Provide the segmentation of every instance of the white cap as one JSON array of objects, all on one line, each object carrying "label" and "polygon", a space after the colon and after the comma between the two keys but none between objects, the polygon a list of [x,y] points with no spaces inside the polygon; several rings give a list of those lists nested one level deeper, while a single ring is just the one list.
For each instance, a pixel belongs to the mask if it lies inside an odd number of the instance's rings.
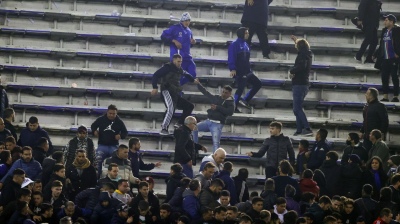
[{"label": "white cap", "polygon": [[29,178],[25,178],[21,186],[21,188],[23,188],[32,183],[34,183],[34,181],[33,181]]}]

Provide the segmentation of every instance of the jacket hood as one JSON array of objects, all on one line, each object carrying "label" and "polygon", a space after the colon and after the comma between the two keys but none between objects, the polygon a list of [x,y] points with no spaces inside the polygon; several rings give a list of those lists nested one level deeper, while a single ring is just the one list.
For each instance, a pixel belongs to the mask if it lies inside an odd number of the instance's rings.
[{"label": "jacket hood", "polygon": [[106,201],[110,202],[111,201],[111,197],[109,193],[110,192],[100,192],[99,199],[100,204],[102,201]]},{"label": "jacket hood", "polygon": [[185,177],[187,176],[183,173],[176,173],[178,174],[174,174],[168,177],[165,181],[167,183],[168,181],[172,181],[176,183],[179,187],[180,185],[180,180]]},{"label": "jacket hood", "polygon": [[331,160],[324,160],[323,165],[322,163],[322,167],[324,167],[329,168],[334,166],[338,166],[337,161]]},{"label": "jacket hood", "polygon": [[189,196],[191,196],[196,197],[193,191],[189,189],[186,189],[182,194],[182,196],[183,198]]}]

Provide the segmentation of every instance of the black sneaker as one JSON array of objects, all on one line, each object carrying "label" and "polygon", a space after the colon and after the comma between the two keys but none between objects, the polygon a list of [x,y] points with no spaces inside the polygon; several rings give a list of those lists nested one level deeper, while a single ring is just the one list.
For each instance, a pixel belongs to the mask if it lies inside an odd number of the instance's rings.
[{"label": "black sneaker", "polygon": [[235,113],[242,113],[237,107],[234,112]]},{"label": "black sneaker", "polygon": [[400,102],[398,97],[394,97],[391,101],[392,102]]},{"label": "black sneaker", "polygon": [[361,63],[361,61],[362,63],[361,58],[357,58],[357,56],[354,57],[354,58],[357,62]]},{"label": "black sneaker", "polygon": [[169,135],[170,135],[168,130],[164,129],[162,129],[159,134],[164,136]]},{"label": "black sneaker", "polygon": [[252,109],[251,108],[247,102],[248,101],[243,100],[239,100],[238,105],[239,105],[248,109]]},{"label": "black sneaker", "polygon": [[389,102],[389,99],[383,98],[379,101],[384,102]]}]

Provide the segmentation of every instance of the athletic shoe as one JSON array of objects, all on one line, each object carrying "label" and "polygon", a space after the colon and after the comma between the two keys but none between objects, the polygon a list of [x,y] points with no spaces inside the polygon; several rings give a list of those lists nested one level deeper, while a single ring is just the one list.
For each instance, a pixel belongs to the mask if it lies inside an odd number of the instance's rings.
[{"label": "athletic shoe", "polygon": [[162,129],[159,134],[162,135],[170,135],[168,130],[164,129]]},{"label": "athletic shoe", "polygon": [[354,57],[354,58],[357,62],[361,63],[361,61],[362,63],[361,58],[357,58],[357,56]]},{"label": "athletic shoe", "polygon": [[384,102],[389,102],[389,99],[383,98],[379,101]]},{"label": "athletic shoe", "polygon": [[248,103],[244,100],[239,100],[238,104],[243,107],[248,108],[246,109],[251,109],[251,108]]},{"label": "athletic shoe", "polygon": [[313,134],[312,130],[308,129],[303,129],[301,133],[302,136],[312,136]]},{"label": "athletic shoe", "polygon": [[394,97],[391,101],[392,102],[400,102],[398,97]]}]

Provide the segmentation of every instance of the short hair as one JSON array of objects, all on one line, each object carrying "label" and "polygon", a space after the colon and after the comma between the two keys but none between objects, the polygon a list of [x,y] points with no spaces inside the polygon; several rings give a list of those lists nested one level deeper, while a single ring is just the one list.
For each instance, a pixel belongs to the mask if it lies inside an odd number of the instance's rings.
[{"label": "short hair", "polygon": [[280,170],[283,174],[285,174],[294,173],[294,169],[293,168],[289,162],[288,160],[281,160],[279,164]]},{"label": "short hair", "polygon": [[209,212],[213,212],[213,211],[210,207],[206,206],[205,206],[203,207],[202,207],[200,212],[201,212],[202,215],[208,214]]},{"label": "short hair", "polygon": [[111,171],[113,167],[117,167],[119,166],[115,163],[110,163],[108,166],[108,171]]},{"label": "short hair", "polygon": [[338,195],[334,195],[332,198],[332,200],[341,201],[341,197]]},{"label": "short hair", "polygon": [[43,197],[43,193],[39,191],[34,191],[32,194],[32,196],[37,195],[41,196],[42,197]]},{"label": "short hair", "polygon": [[269,126],[272,127],[273,127],[277,128],[281,130],[283,125],[282,124],[281,122],[280,122],[275,121],[271,122]]},{"label": "short hair", "polygon": [[168,203],[164,203],[160,205],[160,210],[164,210],[168,212],[171,212],[172,208],[171,207]]},{"label": "short hair", "polygon": [[362,188],[363,193],[366,195],[372,195],[373,191],[373,189],[372,185],[368,184],[364,184]]},{"label": "short hair", "polygon": [[222,87],[224,88],[222,89],[228,90],[226,91],[232,92],[233,90],[234,89],[230,86],[228,85],[226,85]]},{"label": "short hair", "polygon": [[122,185],[124,182],[128,182],[129,181],[125,179],[122,179],[118,180],[117,184],[118,182],[118,186]]},{"label": "short hair", "polygon": [[68,207],[74,207],[75,205],[76,204],[72,201],[66,201],[65,204],[65,208]]},{"label": "short hair", "polygon": [[296,190],[292,185],[288,184],[287,184],[285,188],[285,197],[289,197],[292,198],[296,195]]},{"label": "short hair", "polygon": [[212,180],[210,186],[220,187],[224,188],[222,187],[225,187],[225,185],[223,181],[219,178],[215,178],[217,179]]},{"label": "short hair", "polygon": [[66,216],[62,218],[61,217],[59,224],[67,224],[72,222],[71,217],[67,216]]},{"label": "short hair", "polygon": [[323,220],[323,223],[326,224],[333,222],[336,222],[337,220],[334,216],[330,215],[326,216],[325,217]]},{"label": "short hair", "polygon": [[148,182],[144,181],[140,181],[139,184],[138,188],[140,189],[144,187],[149,187],[149,186]]},{"label": "short hair", "polygon": [[113,184],[110,182],[103,182],[105,183],[101,183],[101,188],[106,189],[115,190],[116,189],[114,184]]},{"label": "short hair", "polygon": [[121,144],[118,146],[118,150],[123,149],[121,150],[129,149],[127,145],[123,144]]},{"label": "short hair", "polygon": [[210,168],[215,169],[215,165],[211,162],[208,162],[204,165],[203,170],[204,171],[205,171]]},{"label": "short hair", "polygon": [[65,167],[65,166],[61,164],[55,164],[53,167],[53,171],[54,173],[59,171],[66,168]]},{"label": "short hair", "polygon": [[230,192],[227,190],[222,190],[220,194],[220,196],[226,196],[230,197]]},{"label": "short hair", "polygon": [[248,179],[249,173],[249,172],[247,168],[240,168],[238,171],[238,177],[239,177],[244,180]]},{"label": "short hair", "polygon": [[324,195],[319,198],[319,203],[322,204],[332,204],[331,199],[327,196]]},{"label": "short hair", "polygon": [[303,178],[312,178],[313,176],[313,171],[309,169],[307,169],[303,171]]},{"label": "short hair", "polygon": [[32,151],[32,148],[29,146],[25,146],[23,147],[22,148],[22,153],[25,151]]},{"label": "short hair", "polygon": [[383,208],[380,212],[380,217],[390,216],[391,213],[392,215],[392,211],[388,208]]},{"label": "short hair", "polygon": [[37,141],[37,146],[42,146],[46,143],[48,143],[48,139],[46,137],[42,137],[38,139],[40,140]]},{"label": "short hair", "polygon": [[183,190],[189,187],[189,182],[190,184],[191,179],[187,177],[183,177],[180,181],[180,188]]},{"label": "short hair", "polygon": [[291,210],[289,211],[285,214],[283,215],[284,223],[293,224],[295,223],[298,217],[298,215],[296,211]]},{"label": "short hair", "polygon": [[274,179],[270,178],[269,178],[265,181],[264,190],[266,191],[271,190],[269,191],[274,191],[275,189],[275,183]]},{"label": "short hair", "polygon": [[177,163],[176,163],[172,165],[171,165],[170,169],[175,173],[178,174],[176,173],[181,173],[183,170],[183,168],[181,164]]},{"label": "short hair", "polygon": [[314,214],[310,212],[307,212],[303,214],[303,217],[306,217],[312,220],[315,220],[315,218]]},{"label": "short hair", "polygon": [[235,206],[227,206],[227,211],[233,211],[234,213],[238,213],[238,208]]},{"label": "short hair", "polygon": [[141,200],[138,205],[139,210],[144,211],[148,210],[149,208],[149,202],[145,201],[146,200]]},{"label": "short hair", "polygon": [[117,107],[116,106],[116,105],[111,104],[109,105],[107,110],[114,110],[118,111]]},{"label": "short hair", "polygon": [[238,38],[244,39],[245,33],[247,30],[250,30],[246,27],[241,27],[239,28],[238,28],[236,33]]},{"label": "short hair", "polygon": [[278,197],[276,200],[276,205],[286,204],[287,203],[286,199],[282,197]]},{"label": "short hair", "polygon": [[11,152],[8,150],[2,150],[4,151],[0,152],[0,160],[2,163],[6,163],[6,162],[11,155]]},{"label": "short hair", "polygon": [[310,148],[309,147],[309,141],[304,139],[303,139],[299,141],[300,146],[301,145],[306,149]]},{"label": "short hair", "polygon": [[140,140],[140,139],[136,137],[133,137],[129,139],[129,143],[128,144],[129,148],[132,148],[132,146],[137,144]]},{"label": "short hair", "polygon": [[299,50],[297,51],[306,51],[310,50],[310,45],[308,41],[304,39],[300,38],[298,39],[297,39],[295,44],[297,49]]},{"label": "short hair", "polygon": [[61,163],[63,158],[64,158],[64,153],[61,151],[57,151],[52,154],[52,158],[57,162],[55,163]]},{"label": "short hair", "polygon": [[318,130],[319,134],[320,134],[321,140],[326,140],[326,139],[328,135],[328,131],[326,129],[322,128]]},{"label": "short hair", "polygon": [[352,132],[348,134],[351,140],[353,140],[355,144],[358,144],[360,139],[358,133]]},{"label": "short hair", "polygon": [[61,181],[57,180],[56,180],[52,182],[51,186],[52,188],[55,187],[63,187],[63,185]]},{"label": "short hair", "polygon": [[227,212],[227,208],[226,208],[223,206],[219,206],[214,209],[214,214],[218,213],[218,214],[222,212]]},{"label": "short hair", "polygon": [[260,213],[260,218],[262,219],[269,218],[271,215],[270,211],[266,210],[262,210]]},{"label": "short hair", "polygon": [[199,180],[195,179],[194,179],[190,181],[189,184],[189,189],[192,191],[196,191],[198,188],[199,190],[200,184]]},{"label": "short hair", "polygon": [[32,116],[30,117],[28,122],[31,124],[35,124],[38,123],[38,118],[34,116]]},{"label": "short hair", "polygon": [[17,198],[21,198],[23,196],[28,196],[32,194],[31,190],[24,188],[22,188],[18,190],[17,194]]},{"label": "short hair", "polygon": [[252,201],[252,205],[253,205],[259,202],[263,202],[264,200],[264,199],[258,196],[257,196],[253,198]]},{"label": "short hair", "polygon": [[24,208],[28,206],[28,202],[24,201],[20,201],[18,200],[16,204],[16,211],[21,212]]},{"label": "short hair", "polygon": [[337,152],[335,151],[330,151],[326,153],[326,156],[333,160],[333,161],[337,161],[339,158],[339,156]]},{"label": "short hair", "polygon": [[375,139],[381,139],[382,137],[382,132],[381,131],[377,129],[373,129],[371,132],[371,135],[374,136]]},{"label": "short hair", "polygon": [[5,118],[9,118],[10,117],[15,113],[13,109],[11,108],[6,108],[3,113],[3,117]]},{"label": "short hair", "polygon": [[233,166],[232,162],[225,162],[223,166],[223,170],[227,171],[231,171],[233,167]]},{"label": "short hair", "polygon": [[380,196],[379,201],[382,202],[387,201],[391,201],[392,199],[392,191],[390,187],[384,187],[380,189]]},{"label": "short hair", "polygon": [[13,171],[13,176],[16,175],[24,175],[25,173],[26,172],[22,169],[18,168]]},{"label": "short hair", "polygon": [[303,217],[299,217],[296,222],[296,224],[306,223],[307,222],[305,218]]},{"label": "short hair", "polygon": [[179,54],[178,53],[174,54],[172,58],[174,59],[179,58],[181,59],[183,57]]},{"label": "short hair", "polygon": [[347,198],[344,202],[343,204],[346,205],[354,205],[354,203],[355,203],[353,199],[349,198]]},{"label": "short hair", "polygon": [[82,153],[86,154],[87,153],[85,149],[77,149],[75,154]]},{"label": "short hair", "polygon": [[8,136],[7,138],[6,136],[5,143],[10,142],[14,144],[16,144],[16,139],[12,136]]},{"label": "short hair", "polygon": [[53,209],[53,206],[51,204],[47,203],[42,203],[40,207],[41,208],[40,215],[44,214],[45,212],[51,209]]},{"label": "short hair", "polygon": [[368,88],[368,90],[369,90],[371,94],[374,99],[378,99],[379,95],[379,91],[375,88]]},{"label": "short hair", "polygon": [[240,222],[244,221],[245,222],[249,222],[253,223],[253,221],[250,216],[246,215],[248,214],[244,214],[240,216],[239,221]]},{"label": "short hair", "polygon": [[397,173],[393,175],[391,179],[391,184],[393,185],[399,182],[400,180],[400,174],[398,173]]},{"label": "short hair", "polygon": [[314,200],[316,196],[314,193],[310,192],[306,192],[302,194],[301,199],[301,200],[305,202],[309,202],[310,200]]}]

